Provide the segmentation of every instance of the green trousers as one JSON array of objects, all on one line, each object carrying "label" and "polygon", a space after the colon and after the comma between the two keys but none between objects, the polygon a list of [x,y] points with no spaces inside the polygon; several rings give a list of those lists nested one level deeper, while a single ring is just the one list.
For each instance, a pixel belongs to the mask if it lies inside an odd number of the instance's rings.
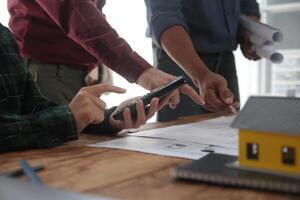
[{"label": "green trousers", "polygon": [[61,105],[64,104],[68,104],[82,87],[86,86],[85,85],[84,79],[87,73],[87,68],[80,66],[68,65],[52,64],[48,64],[36,61],[31,60],[27,60],[26,63],[29,70],[34,80],[37,84],[42,94],[43,95],[56,103]]}]

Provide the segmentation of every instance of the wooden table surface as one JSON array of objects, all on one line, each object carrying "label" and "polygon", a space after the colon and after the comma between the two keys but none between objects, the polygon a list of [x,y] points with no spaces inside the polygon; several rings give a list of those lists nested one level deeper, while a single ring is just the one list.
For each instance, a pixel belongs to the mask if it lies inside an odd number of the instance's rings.
[{"label": "wooden table surface", "polygon": [[[39,173],[39,175],[47,185],[58,188],[62,188],[70,191],[74,191],[97,195],[97,194],[109,197],[120,199],[185,199],[189,200],[198,199],[209,199],[263,200],[271,199],[278,200],[286,200],[299,199],[298,197],[275,193],[271,193],[253,190],[233,188],[204,184],[175,181],[170,178],[169,174],[170,168],[180,165],[191,162],[190,160],[167,157],[116,149],[87,147],[86,144],[92,144],[97,142],[109,140],[115,138],[110,137],[82,134],[79,140],[71,142],[55,148],[39,150],[32,150],[0,154],[0,173],[6,171],[18,168],[18,161],[21,159],[27,159],[31,165],[44,165],[46,169]],[[204,117],[191,117],[170,123],[161,123],[147,124],[143,129],[162,127],[172,124],[177,124],[202,120]]]}]

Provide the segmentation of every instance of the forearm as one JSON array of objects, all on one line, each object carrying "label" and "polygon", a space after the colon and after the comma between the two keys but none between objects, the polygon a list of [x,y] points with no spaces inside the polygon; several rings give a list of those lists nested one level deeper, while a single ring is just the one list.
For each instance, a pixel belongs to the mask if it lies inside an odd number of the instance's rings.
[{"label": "forearm", "polygon": [[204,63],[197,53],[194,48],[191,40],[188,34],[185,29],[181,26],[173,26],[163,32],[160,40],[162,48],[166,51],[169,56],[184,70],[194,81],[198,81],[207,74],[209,70]]},{"label": "forearm", "polygon": [[0,112],[0,152],[2,152],[32,148],[44,148],[56,146],[65,142],[79,138],[78,137],[75,122],[71,113],[69,109],[65,106],[56,106],[34,114],[22,115],[17,115],[4,113]]}]

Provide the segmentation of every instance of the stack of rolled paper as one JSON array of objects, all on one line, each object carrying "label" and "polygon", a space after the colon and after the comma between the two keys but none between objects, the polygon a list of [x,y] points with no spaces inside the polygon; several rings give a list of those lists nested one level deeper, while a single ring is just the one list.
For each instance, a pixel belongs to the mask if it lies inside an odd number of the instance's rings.
[{"label": "stack of rolled paper", "polygon": [[272,62],[277,64],[282,62],[284,58],[282,54],[278,52],[274,45],[274,43],[282,42],[283,38],[283,33],[279,30],[268,25],[251,19],[244,15],[240,15],[240,23],[243,28],[248,32],[250,36],[250,40],[252,44],[252,48],[259,56],[267,59],[271,61]]}]

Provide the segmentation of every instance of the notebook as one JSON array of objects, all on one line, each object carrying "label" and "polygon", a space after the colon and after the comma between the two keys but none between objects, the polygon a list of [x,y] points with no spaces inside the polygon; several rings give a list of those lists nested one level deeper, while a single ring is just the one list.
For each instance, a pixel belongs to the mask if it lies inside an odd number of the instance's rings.
[{"label": "notebook", "polygon": [[282,192],[292,194],[300,194],[300,180],[291,178],[284,177],[268,174],[263,173],[240,170],[231,168],[226,165],[233,162],[237,160],[236,156],[217,154],[212,153],[198,160],[192,162],[188,164],[176,168],[171,171],[171,176],[177,179],[197,181],[216,184],[228,186],[240,187],[265,190],[271,191]]}]

